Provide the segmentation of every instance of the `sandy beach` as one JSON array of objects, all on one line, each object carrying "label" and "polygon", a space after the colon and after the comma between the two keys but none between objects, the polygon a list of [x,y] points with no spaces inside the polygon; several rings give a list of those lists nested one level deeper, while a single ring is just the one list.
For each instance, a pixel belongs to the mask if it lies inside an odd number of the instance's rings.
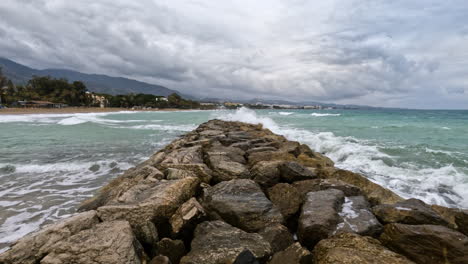
[{"label": "sandy beach", "polygon": [[33,114],[59,114],[82,113],[102,113],[109,112],[132,111],[136,112],[141,111],[187,111],[184,109],[175,109],[171,108],[163,109],[135,109],[135,110],[127,108],[110,108],[88,107],[69,107],[65,108],[10,108],[0,109],[0,115],[10,115]]}]

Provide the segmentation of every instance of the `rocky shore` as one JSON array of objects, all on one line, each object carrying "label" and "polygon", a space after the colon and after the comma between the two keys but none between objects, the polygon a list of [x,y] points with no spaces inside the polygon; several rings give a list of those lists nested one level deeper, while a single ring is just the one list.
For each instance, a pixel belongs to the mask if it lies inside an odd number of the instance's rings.
[{"label": "rocky shore", "polygon": [[340,263],[451,263],[468,263],[468,211],[429,205],[417,199],[405,200],[361,175],[336,168],[330,159],[298,142],[290,141],[257,125],[216,120],[212,120],[201,125],[195,130],[174,141],[149,159],[110,182],[92,199],[83,203],[78,214],[63,221],[48,226],[19,240],[7,251],[0,255],[0,263],[37,264],[80,263],[112,264],[123,263],[243,264],[258,263],[280,264],[311,263],[323,264]]}]

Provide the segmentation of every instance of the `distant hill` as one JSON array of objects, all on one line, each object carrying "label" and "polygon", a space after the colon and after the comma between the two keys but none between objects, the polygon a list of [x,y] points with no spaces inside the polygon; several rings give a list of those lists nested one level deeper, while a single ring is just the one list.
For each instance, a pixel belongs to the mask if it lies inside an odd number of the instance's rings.
[{"label": "distant hill", "polygon": [[141,93],[165,96],[167,96],[173,93],[177,93],[186,98],[192,98],[192,96],[183,95],[177,91],[158,85],[151,84],[121,77],[113,77],[105,75],[95,74],[87,74],[71,70],[57,69],[50,69],[38,70],[25,66],[4,58],[0,58],[0,66],[3,70],[3,74],[6,76],[16,84],[26,84],[31,79],[33,75],[42,76],[50,76],[54,78],[64,78],[70,81],[83,81],[87,87],[89,91],[100,93],[105,93],[114,95],[118,94]]}]

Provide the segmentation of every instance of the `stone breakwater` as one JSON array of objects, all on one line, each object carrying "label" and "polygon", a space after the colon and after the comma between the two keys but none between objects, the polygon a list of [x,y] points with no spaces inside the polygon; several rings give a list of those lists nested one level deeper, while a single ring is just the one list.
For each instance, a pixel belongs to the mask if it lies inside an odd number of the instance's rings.
[{"label": "stone breakwater", "polygon": [[94,263],[98,264],[135,263],[181,263],[185,264],[268,263],[272,264],[297,263],[392,263],[468,263],[468,211],[428,205],[417,199],[404,199],[359,174],[335,168],[330,159],[298,142],[290,141],[263,128],[259,125],[213,120],[199,126],[196,130],[176,140],[138,166],[129,170],[102,188],[94,198],[85,202],[75,216],[48,226],[19,240],[7,251],[0,255],[0,264],[19,263],[23,264]]}]

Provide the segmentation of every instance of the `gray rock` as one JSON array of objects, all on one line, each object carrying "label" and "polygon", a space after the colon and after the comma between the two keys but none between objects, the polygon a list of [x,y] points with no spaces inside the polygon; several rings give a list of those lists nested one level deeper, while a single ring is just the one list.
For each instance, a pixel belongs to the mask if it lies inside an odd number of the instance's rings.
[{"label": "gray rock", "polygon": [[300,243],[296,242],[283,251],[276,253],[268,263],[269,264],[309,264],[313,263],[313,260],[311,252],[305,248],[302,247]]},{"label": "gray rock", "polygon": [[235,260],[233,264],[259,264],[258,260],[256,258],[253,254],[253,253],[246,249],[240,253]]},{"label": "gray rock", "polygon": [[339,221],[339,217],[338,213],[344,200],[344,195],[342,191],[334,189],[330,189],[322,191],[312,192],[307,194],[306,199],[303,205],[298,225],[298,237],[302,244],[312,249],[316,243],[322,239],[328,238],[334,231]]},{"label": "gray rock", "polygon": [[362,196],[355,196],[351,197],[346,197],[341,210],[339,214],[341,218],[340,222],[337,226],[335,233],[340,233],[344,232],[353,233],[366,236],[376,236],[380,234],[383,228],[383,227],[377,219],[372,213],[369,208],[369,204],[366,199]]},{"label": "gray rock", "polygon": [[311,179],[313,180],[308,180],[293,182],[293,186],[297,188],[297,189],[303,198],[309,192],[313,191],[317,191],[331,189],[337,189],[342,191],[347,196],[357,196],[361,195],[361,190],[357,187],[353,185],[346,183],[336,179]]},{"label": "gray rock", "polygon": [[251,177],[252,175],[254,181],[263,187],[270,187],[276,184],[280,181],[280,172],[278,167],[283,162],[279,161],[260,161],[251,168]]},{"label": "gray rock", "polygon": [[63,241],[56,243],[53,247],[52,251],[39,262],[42,264],[52,264],[65,263],[86,264],[90,263],[109,264],[118,264],[145,263],[147,259],[139,243],[134,236],[131,227],[127,221],[112,221],[100,223],[91,229],[84,230],[74,235]]},{"label": "gray rock", "polygon": [[173,240],[168,238],[164,238],[158,242],[157,243],[157,252],[159,255],[166,256],[169,258],[170,262],[175,264],[179,263],[181,258],[186,254],[186,251],[184,243],[182,240]]},{"label": "gray rock", "polygon": [[176,149],[166,155],[164,159],[161,163],[161,165],[174,164],[192,164],[203,163],[202,152],[202,147],[199,145],[193,147]]},{"label": "gray rock", "polygon": [[223,220],[232,225],[240,228],[249,232],[255,232],[273,223],[283,223],[283,217],[279,211],[266,197],[258,185],[254,181],[245,179],[240,179],[222,182],[214,186],[210,189],[204,202],[206,203],[206,209],[220,216]]},{"label": "gray rock", "polygon": [[409,258],[415,262],[423,264],[432,263],[439,263],[462,264],[468,263],[468,237],[459,232],[455,231],[443,226],[435,225],[409,225],[396,223],[386,225],[380,239],[385,246]]},{"label": "gray rock", "polygon": [[296,162],[285,162],[280,166],[281,176],[282,179],[287,182],[292,182],[306,180],[317,178],[317,175],[312,171],[308,169],[300,164]]},{"label": "gray rock", "polygon": [[277,149],[273,147],[267,146],[265,147],[258,147],[252,148],[247,151],[247,155],[248,153],[249,155],[253,153],[259,152],[270,151],[276,151]]},{"label": "gray rock", "polygon": [[[181,171],[186,171],[194,176],[199,178],[202,182],[206,183],[210,183],[212,176],[213,172],[208,167],[206,164],[165,164],[165,166],[168,170],[172,169],[183,170]],[[184,175],[184,177],[179,177],[179,178],[184,178],[189,175]],[[170,178],[173,176],[167,176]],[[177,176],[173,178],[178,178]]]},{"label": "gray rock", "polygon": [[272,251],[272,253],[277,253],[275,252],[281,251],[285,249],[294,243],[293,235],[289,232],[288,228],[280,224],[276,224],[268,226],[266,228],[262,229],[259,233],[264,239],[270,243]]},{"label": "gray rock", "polygon": [[259,234],[253,233],[248,233],[227,224],[221,221],[213,221],[209,222],[204,222],[198,225],[194,233],[194,238],[191,244],[191,251],[181,259],[181,264],[218,264],[233,263],[242,251],[246,249],[250,251],[257,259],[265,261],[270,255],[271,249],[269,243],[262,238]]},{"label": "gray rock", "polygon": [[298,212],[303,201],[303,199],[297,189],[291,185],[286,183],[280,183],[268,189],[268,196],[274,205],[278,207],[282,215],[287,219],[292,216]]},{"label": "gray rock", "polygon": [[422,201],[417,199],[409,199],[404,201],[393,204],[386,204],[378,205],[372,208],[373,212],[381,222],[386,223],[392,223],[415,224],[413,225],[422,224],[427,224],[442,225],[446,226],[449,224],[428,205]]}]

